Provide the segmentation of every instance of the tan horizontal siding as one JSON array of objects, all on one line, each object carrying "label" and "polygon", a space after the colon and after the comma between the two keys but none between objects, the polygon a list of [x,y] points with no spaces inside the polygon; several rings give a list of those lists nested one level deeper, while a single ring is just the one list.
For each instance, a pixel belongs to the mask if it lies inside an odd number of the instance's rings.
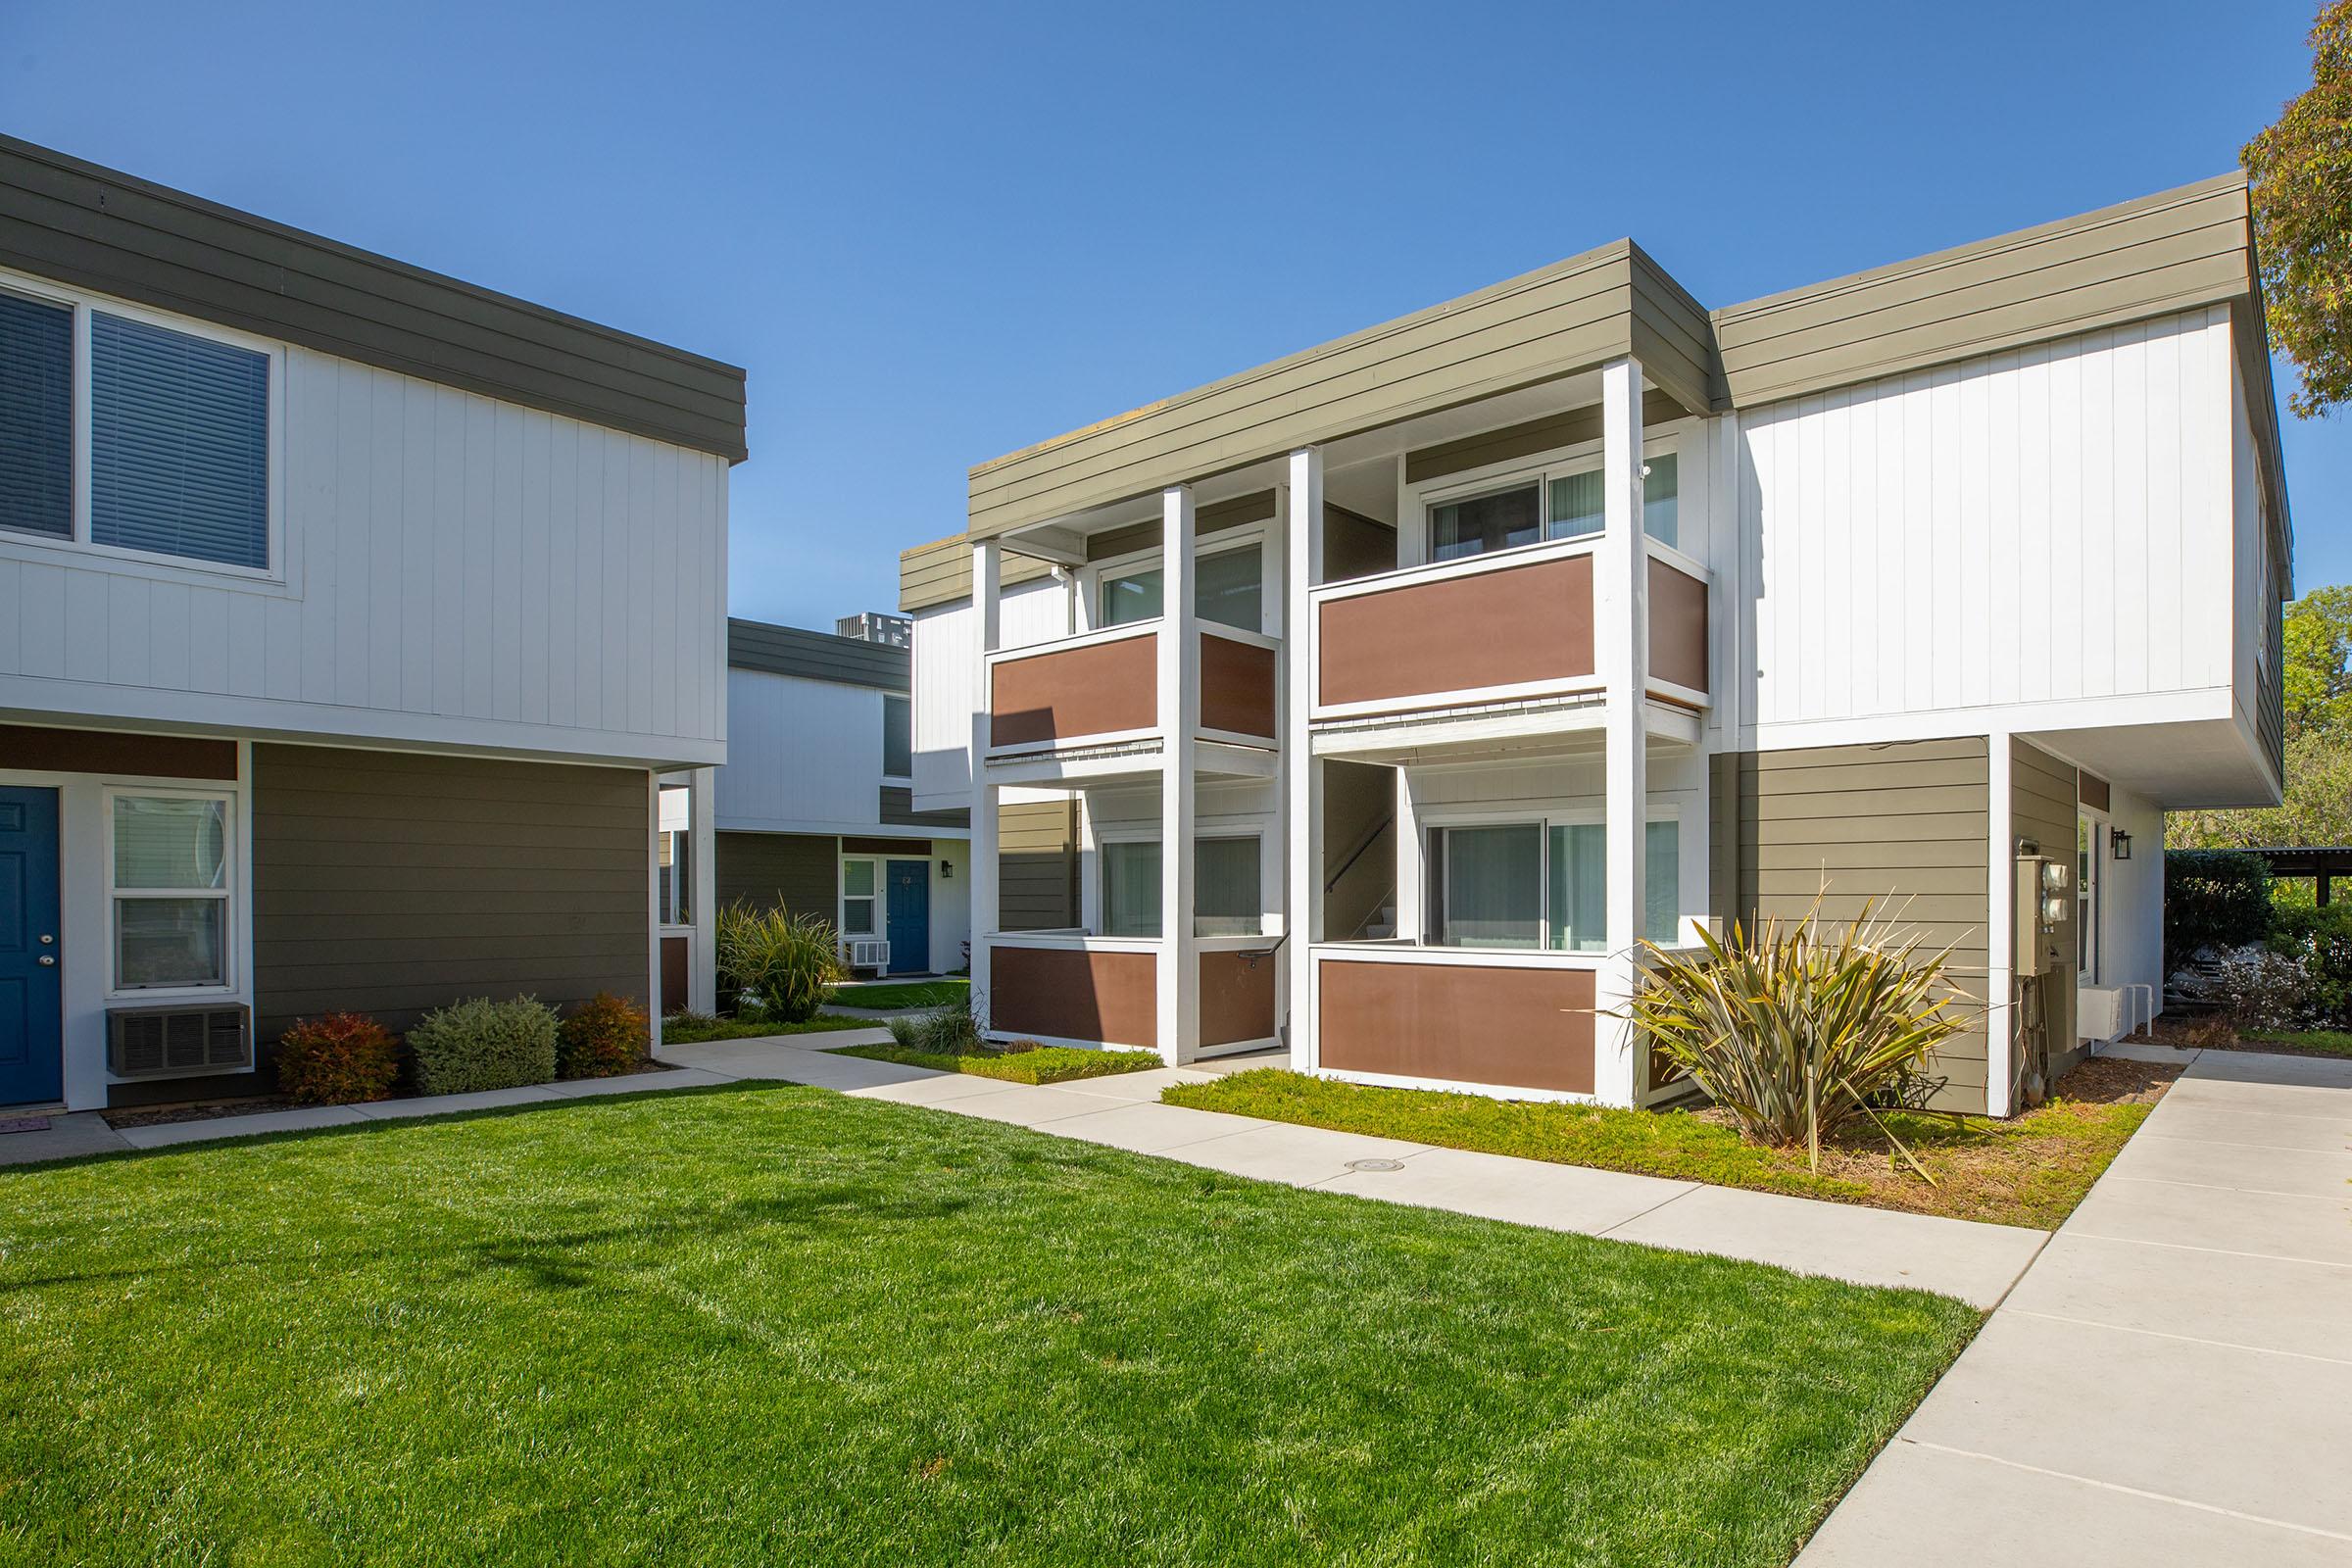
[{"label": "tan horizontal siding", "polygon": [[[1406,455],[1406,482],[1417,484],[1451,474],[1600,440],[1603,435],[1600,407],[1595,404],[1414,450]],[[1686,418],[1686,412],[1667,395],[1652,390],[1644,393],[1643,417],[1645,429]]]},{"label": "tan horizontal siding", "polygon": [[1831,747],[1720,756],[1714,765],[1713,892],[1719,916],[1752,926],[1766,918],[1796,919],[1817,906],[1825,921],[1845,922],[1871,915],[1929,952],[1946,952],[1947,977],[1972,1013],[1972,1026],[1938,1053],[1936,1105],[1984,1111],[1986,1045],[1981,1010],[1988,956],[1989,761],[1984,737],[1962,737],[1898,745]]},{"label": "tan horizontal siding", "polygon": [[424,1010],[470,996],[531,995],[562,1007],[606,991],[642,1000],[649,994],[649,791],[641,770],[263,744],[254,747],[254,969],[261,1039],[271,1042],[295,1017],[330,1010],[367,1011],[397,1030],[410,1027]]},{"label": "tan horizontal siding", "polygon": [[2253,273],[2244,177],[2231,174],[2102,210],[1714,312],[1713,321],[1731,403],[1745,407],[2247,295]]},{"label": "tan horizontal siding", "polygon": [[[1060,929],[1075,926],[1079,919],[1076,826],[1073,806],[1064,800],[1005,804],[1000,808],[999,931]],[[985,915],[975,910],[975,919],[985,921]]]},{"label": "tan horizontal siding", "polygon": [[[971,599],[971,543],[960,536],[917,547],[902,553],[900,610],[906,612]],[[1049,576],[1053,567],[1047,562],[1007,554],[1001,569],[1002,586],[1008,588]]]},{"label": "tan horizontal siding", "polygon": [[977,466],[970,479],[970,535],[997,533],[1249,465],[1302,445],[1373,428],[1562,376],[1648,348],[1654,382],[1692,413],[1709,409],[1713,397],[1712,327],[1700,308],[1629,241],[1620,242]]}]

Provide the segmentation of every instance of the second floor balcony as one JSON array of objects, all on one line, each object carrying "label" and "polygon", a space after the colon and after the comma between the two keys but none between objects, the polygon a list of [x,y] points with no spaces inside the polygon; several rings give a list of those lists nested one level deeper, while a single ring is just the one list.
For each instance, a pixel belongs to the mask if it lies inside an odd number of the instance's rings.
[{"label": "second floor balcony", "polygon": [[[985,757],[992,775],[1006,783],[1103,782],[1125,773],[1156,771],[1172,725],[1172,707],[1162,697],[1162,644],[1173,632],[1170,621],[1156,618],[990,654],[986,660]],[[1191,727],[1201,773],[1269,777],[1277,768],[1282,644],[1270,636],[1218,623],[1195,626],[1191,656],[1182,662],[1180,703],[1197,716]]]},{"label": "second floor balcony", "polygon": [[[1362,750],[1399,725],[1426,726],[1451,717],[1565,731],[1595,727],[1606,687],[1597,647],[1596,560],[1601,538],[1590,535],[1391,571],[1314,588],[1309,598],[1316,627],[1311,714],[1319,737],[1360,736]],[[1644,542],[1648,623],[1646,696],[1671,718],[1700,714],[1710,706],[1710,573],[1701,563],[1652,538]],[[1360,749],[1343,738],[1332,750]]]}]

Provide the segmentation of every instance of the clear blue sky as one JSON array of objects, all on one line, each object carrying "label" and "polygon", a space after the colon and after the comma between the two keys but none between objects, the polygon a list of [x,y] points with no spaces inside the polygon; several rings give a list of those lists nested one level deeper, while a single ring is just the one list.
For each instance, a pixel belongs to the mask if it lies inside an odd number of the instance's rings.
[{"label": "clear blue sky", "polygon": [[[318,4],[8,2],[0,19],[0,129],[433,269],[748,367],[751,461],[734,470],[731,597],[735,612],[804,624],[895,603],[897,551],[960,530],[970,464],[1631,233],[1705,303],[1720,306],[2215,174],[2308,78],[2309,0],[1946,6],[1579,4],[1048,6]],[[2352,422],[2286,422],[2301,588],[2352,579]]]}]

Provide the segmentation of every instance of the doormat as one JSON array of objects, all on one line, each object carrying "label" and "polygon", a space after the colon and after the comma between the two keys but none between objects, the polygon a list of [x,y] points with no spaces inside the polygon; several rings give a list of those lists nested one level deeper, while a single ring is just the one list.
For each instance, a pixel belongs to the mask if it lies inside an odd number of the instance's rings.
[{"label": "doormat", "polygon": [[45,1131],[51,1127],[51,1119],[45,1115],[0,1119],[0,1134]]}]

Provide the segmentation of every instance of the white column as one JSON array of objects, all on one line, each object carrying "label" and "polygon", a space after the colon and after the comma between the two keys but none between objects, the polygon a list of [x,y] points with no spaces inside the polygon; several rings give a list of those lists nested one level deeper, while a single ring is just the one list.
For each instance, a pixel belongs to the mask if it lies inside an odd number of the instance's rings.
[{"label": "white column", "polygon": [[990,1016],[990,944],[1000,926],[998,788],[987,779],[985,759],[990,733],[991,691],[988,656],[998,650],[1001,640],[1002,546],[994,540],[983,540],[973,545],[972,583],[975,631],[974,681],[968,767],[972,781],[971,843],[968,888],[970,902],[970,993],[985,1016]]},{"label": "white column", "polygon": [[1987,736],[1988,768],[1987,824],[1988,870],[1987,969],[1984,1019],[1986,1033],[1986,1112],[1993,1116],[2008,1116],[2017,1109],[2012,1091],[2017,1072],[2016,955],[2017,951],[2015,875],[2018,850],[2012,808],[2013,747],[2010,733],[1996,731]]},{"label": "white column", "polygon": [[694,768],[689,781],[689,916],[695,932],[691,942],[692,969],[688,985],[692,1007],[705,1013],[715,1012],[715,766]]},{"label": "white column", "polygon": [[1199,1021],[1198,958],[1195,932],[1195,859],[1199,682],[1199,660],[1194,589],[1196,521],[1194,496],[1190,486],[1174,486],[1163,491],[1162,617],[1157,637],[1157,721],[1163,733],[1161,787],[1161,935],[1157,974],[1157,1046],[1164,1059],[1172,1065],[1191,1060],[1198,1051]]},{"label": "white column", "polygon": [[[1604,534],[1595,556],[1595,642],[1599,674],[1605,682],[1606,956],[1597,985],[1602,1012],[1623,1008],[1632,996],[1638,972],[1638,941],[1644,933],[1644,843],[1647,792],[1644,713],[1647,660],[1647,559],[1642,515],[1642,368],[1631,358],[1611,363],[1602,369]],[[1636,1098],[1638,1067],[1635,1032],[1627,1021],[1603,1015],[1595,1028],[1595,1094],[1605,1102],[1630,1106]]]},{"label": "white column", "polygon": [[1312,944],[1323,934],[1322,770],[1311,755],[1309,732],[1317,632],[1308,596],[1321,577],[1324,548],[1324,466],[1320,447],[1292,452],[1283,496],[1287,550],[1283,717],[1279,726],[1283,775],[1286,892],[1284,921],[1289,1020],[1287,1040],[1294,1068],[1312,1071],[1320,1057],[1314,1022]]}]

